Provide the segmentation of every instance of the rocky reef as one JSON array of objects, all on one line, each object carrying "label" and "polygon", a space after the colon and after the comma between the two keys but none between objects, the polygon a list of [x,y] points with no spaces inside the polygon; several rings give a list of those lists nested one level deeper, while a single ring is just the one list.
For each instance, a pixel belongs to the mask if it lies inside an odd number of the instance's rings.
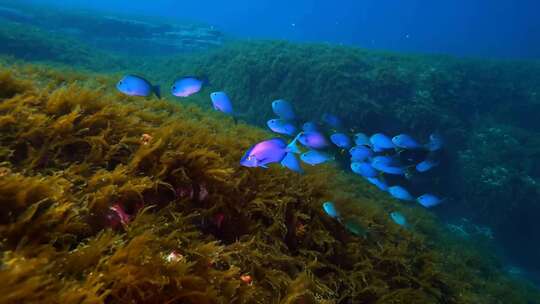
[{"label": "rocky reef", "polygon": [[0,2],[0,24],[13,27],[9,31],[14,34],[13,23],[22,27],[18,32],[31,32],[40,31],[57,36],[69,37],[89,45],[94,48],[133,55],[166,55],[198,51],[211,49],[222,45],[225,39],[225,35],[217,29],[212,26],[200,23],[174,20],[166,20],[147,17],[119,16],[108,13],[91,11],[61,10],[48,7],[42,9],[28,6]]},{"label": "rocky reef", "polygon": [[[180,105],[157,99],[140,99],[123,96],[113,90],[115,79],[108,76],[53,69],[47,66],[3,64],[0,71],[0,295],[0,303],[366,303],[537,303],[540,295],[525,284],[508,279],[490,254],[474,248],[474,244],[455,240],[441,228],[437,220],[419,207],[406,207],[381,195],[371,185],[347,175],[330,165],[308,169],[303,176],[276,167],[265,170],[240,167],[237,160],[253,142],[271,136],[266,132],[196,106]],[[321,210],[321,203],[331,199],[347,218],[365,231],[355,236]],[[388,212],[399,209],[410,218],[413,228],[405,229],[391,222]]]},{"label": "rocky reef", "polygon": [[540,103],[540,61],[511,61],[456,58],[444,56],[403,55],[321,44],[296,44],[283,41],[237,41],[212,52],[167,59],[162,63],[141,71],[163,81],[182,73],[206,75],[211,79],[213,85],[228,92],[239,109],[251,123],[262,126],[273,116],[269,104],[273,99],[284,98],[292,102],[304,120],[319,119],[326,112],[341,116],[347,126],[353,130],[371,133],[382,131],[392,135],[407,132],[424,142],[433,131],[441,133],[446,141],[445,154],[439,168],[428,177],[433,181],[433,190],[451,199],[451,203],[441,206],[439,214],[444,217],[466,216],[477,223],[491,228],[497,241],[501,242],[509,253],[540,273],[539,248],[522,245],[529,242],[540,243],[540,222],[536,218],[539,213],[540,147],[538,142]]}]

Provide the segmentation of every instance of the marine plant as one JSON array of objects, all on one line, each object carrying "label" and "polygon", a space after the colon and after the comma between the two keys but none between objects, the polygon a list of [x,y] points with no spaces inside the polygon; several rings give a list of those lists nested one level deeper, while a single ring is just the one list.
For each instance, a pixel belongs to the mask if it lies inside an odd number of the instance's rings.
[{"label": "marine plant", "polygon": [[[126,97],[112,90],[115,80],[110,77],[31,66],[4,65],[0,74],[0,282],[0,303],[390,303],[534,303],[539,297],[537,291],[525,291],[506,279],[492,263],[476,263],[484,259],[468,245],[449,243],[444,246],[432,242],[443,234],[434,217],[418,207],[402,207],[356,177],[345,175],[331,165],[308,169],[304,176],[277,167],[266,170],[239,167],[238,160],[252,143],[268,136],[267,132],[192,105],[179,105],[163,100]],[[332,199],[349,221],[366,232],[353,234],[337,221],[323,214],[321,203]],[[404,229],[390,222],[388,211],[400,207],[414,225],[414,229]],[[481,273],[480,266],[489,270]]]}]

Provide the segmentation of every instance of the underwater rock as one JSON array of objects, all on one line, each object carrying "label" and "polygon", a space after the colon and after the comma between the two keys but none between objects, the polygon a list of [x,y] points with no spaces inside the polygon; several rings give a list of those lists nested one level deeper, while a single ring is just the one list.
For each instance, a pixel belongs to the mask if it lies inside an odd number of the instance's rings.
[{"label": "underwater rock", "polygon": [[[132,18],[120,17],[109,14],[105,15],[98,12],[86,11],[63,11],[50,7],[45,11],[37,11],[34,7],[24,6],[18,7],[15,3],[13,7],[0,6],[0,25],[4,26],[5,21],[15,21],[28,32],[38,30],[51,33],[64,35],[77,39],[81,43],[108,50],[128,52],[132,54],[174,54],[209,49],[221,46],[225,39],[225,35],[220,31],[212,26],[199,23],[184,22],[176,20],[172,22],[165,22],[158,19],[146,18]],[[34,15],[39,15],[39,18],[34,18]]]}]

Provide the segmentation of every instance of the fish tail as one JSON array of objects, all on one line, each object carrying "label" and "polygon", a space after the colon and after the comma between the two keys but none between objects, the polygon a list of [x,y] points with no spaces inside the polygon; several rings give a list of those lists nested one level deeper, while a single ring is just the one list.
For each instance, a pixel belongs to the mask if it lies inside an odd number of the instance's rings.
[{"label": "fish tail", "polygon": [[289,169],[298,173],[303,174],[304,172],[302,168],[298,166],[299,162],[296,158],[295,154],[291,153],[292,152],[287,152],[285,156],[280,163],[281,163],[281,165]]},{"label": "fish tail", "polygon": [[156,96],[160,99],[162,98],[161,95],[161,89],[160,85],[155,85],[157,86],[153,86],[153,91]]}]

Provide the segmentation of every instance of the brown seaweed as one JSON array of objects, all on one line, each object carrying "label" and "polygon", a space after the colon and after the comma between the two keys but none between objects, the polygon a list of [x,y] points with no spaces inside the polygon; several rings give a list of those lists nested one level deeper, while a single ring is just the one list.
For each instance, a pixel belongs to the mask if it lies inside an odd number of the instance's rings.
[{"label": "brown seaweed", "polygon": [[[461,254],[458,247],[447,246],[444,251],[427,240],[430,236],[421,231],[435,231],[437,224],[421,209],[413,209],[425,228],[407,231],[391,223],[385,210],[394,204],[367,184],[344,175],[330,165],[312,169],[302,176],[277,168],[262,170],[239,167],[238,160],[250,144],[267,136],[265,132],[192,106],[173,105],[165,101],[136,99],[103,89],[103,84],[113,84],[107,77],[93,78],[34,67],[11,66],[15,72],[0,72],[0,161],[2,168],[0,176],[0,303],[330,303],[511,303],[517,303],[526,297],[515,289],[495,287],[502,282],[513,285],[494,270],[489,278],[477,276],[473,259],[482,259],[471,250]],[[329,199],[366,230],[366,234],[356,236],[321,211],[321,203]]]}]

